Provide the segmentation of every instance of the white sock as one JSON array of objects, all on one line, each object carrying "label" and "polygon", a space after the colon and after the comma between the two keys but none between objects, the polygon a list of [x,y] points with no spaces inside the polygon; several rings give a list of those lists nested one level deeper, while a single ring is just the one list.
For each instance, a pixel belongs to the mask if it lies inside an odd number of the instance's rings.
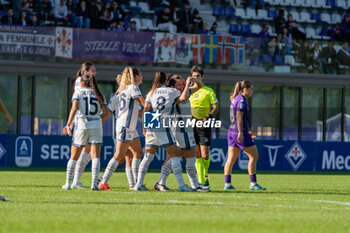
[{"label": "white sock", "polygon": [[70,184],[69,183],[72,179],[74,172],[76,166],[77,160],[74,160],[70,159],[67,164],[66,173],[66,184]]},{"label": "white sock", "polygon": [[182,175],[181,158],[182,157],[174,157],[176,158],[172,158],[171,161],[172,169],[178,183],[179,187],[181,187],[185,185]]},{"label": "white sock", "polygon": [[255,186],[257,183],[250,182],[252,183],[249,183],[253,186]]},{"label": "white sock", "polygon": [[112,157],[112,158],[109,162],[105,171],[101,179],[103,179],[100,181],[104,184],[106,184],[118,166],[119,164],[119,162]]},{"label": "white sock", "polygon": [[141,161],[141,159],[139,159],[133,158],[132,163],[132,171],[134,180],[134,184],[138,183],[137,182],[139,168]]},{"label": "white sock", "polygon": [[75,169],[73,184],[78,184],[80,181],[82,175],[85,169],[87,164],[90,160],[90,154],[85,153],[87,152],[82,152],[80,155],[79,159],[77,161]]},{"label": "white sock", "polygon": [[143,185],[144,178],[148,169],[148,168],[150,164],[154,158],[155,155],[154,154],[146,153],[140,164],[139,169],[137,182],[137,186],[139,186]]},{"label": "white sock", "polygon": [[97,184],[98,174],[99,176],[100,170],[100,158],[96,158],[92,160],[92,185]]},{"label": "white sock", "polygon": [[165,185],[166,183],[166,181],[172,170],[171,169],[171,160],[169,159],[161,168],[161,173],[160,177],[158,181],[158,185],[159,184]]},{"label": "white sock", "polygon": [[135,185],[134,180],[133,172],[132,167],[126,167],[125,170],[129,185],[129,187],[133,187]]},{"label": "white sock", "polygon": [[195,167],[196,157],[186,158],[186,169],[187,175],[189,179],[191,186],[191,187],[195,189],[196,188],[199,186],[198,181],[196,175],[196,169]]}]

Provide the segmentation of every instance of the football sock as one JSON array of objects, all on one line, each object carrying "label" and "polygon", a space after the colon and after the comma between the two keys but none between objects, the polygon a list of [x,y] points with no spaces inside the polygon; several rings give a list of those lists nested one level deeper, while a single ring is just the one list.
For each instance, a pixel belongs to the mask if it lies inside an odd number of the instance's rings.
[{"label": "football sock", "polygon": [[158,185],[159,184],[165,185],[167,179],[171,172],[171,160],[169,159],[161,168],[161,173],[160,177],[158,181]]},{"label": "football sock", "polygon": [[181,187],[185,185],[182,175],[181,158],[182,157],[176,157],[171,159],[171,166],[174,174],[178,183],[179,187]]},{"label": "football sock", "polygon": [[137,180],[139,168],[141,161],[141,159],[139,159],[133,158],[132,163],[132,170],[134,182],[135,185],[137,182]]},{"label": "football sock", "polygon": [[125,170],[129,185],[129,187],[133,187],[135,185],[133,173],[132,167],[126,167]]},{"label": "football sock", "polygon": [[146,153],[140,164],[138,174],[137,185],[139,186],[143,185],[144,179],[145,176],[147,171],[150,164],[154,158],[155,155],[150,153]]},{"label": "football sock", "polygon": [[100,181],[104,184],[106,184],[118,166],[119,164],[119,162],[113,158],[112,157],[108,164],[106,169],[101,179],[103,179]]},{"label": "football sock", "polygon": [[100,158],[94,158],[92,161],[92,169],[91,167],[92,175],[92,184],[97,184],[98,174],[99,176],[100,170]]},{"label": "football sock", "polygon": [[257,181],[256,174],[252,174],[254,175],[249,175],[250,179],[251,186],[252,185],[256,185]]},{"label": "football sock", "polygon": [[70,159],[67,164],[66,173],[66,184],[70,184],[69,183],[72,179],[74,172],[76,166],[77,160],[74,160]]},{"label": "football sock", "polygon": [[208,160],[203,159],[204,169],[204,177],[208,177],[208,173],[210,162],[210,157],[208,157]]},{"label": "football sock", "polygon": [[187,175],[188,177],[192,188],[197,188],[199,184],[196,176],[196,169],[195,167],[196,159],[195,157],[191,157],[186,159],[186,169]]},{"label": "football sock", "polygon": [[85,152],[82,152],[80,155],[79,159],[77,161],[75,169],[74,176],[73,184],[78,184],[80,182],[81,178],[82,175],[86,167],[86,166],[90,160],[91,156]]},{"label": "football sock", "polygon": [[225,175],[225,186],[230,186],[231,184],[231,175]]},{"label": "football sock", "polygon": [[203,159],[201,158],[197,158],[196,161],[195,165],[198,178],[198,182],[203,185],[204,185],[205,181],[204,174],[204,168]]}]

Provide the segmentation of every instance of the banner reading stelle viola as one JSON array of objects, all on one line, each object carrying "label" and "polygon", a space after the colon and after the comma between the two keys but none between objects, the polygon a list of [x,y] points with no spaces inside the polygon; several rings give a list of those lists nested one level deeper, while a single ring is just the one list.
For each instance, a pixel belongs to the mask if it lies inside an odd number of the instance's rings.
[{"label": "banner reading stelle viola", "polygon": [[53,57],[55,53],[55,27],[36,27],[28,26],[24,27],[22,26],[0,25],[0,54],[13,55],[36,56],[49,57]]},{"label": "banner reading stelle viola", "polygon": [[73,32],[73,50],[72,57],[73,59],[92,60],[109,60],[135,62],[153,62],[154,43],[153,38],[154,33],[144,32],[120,32],[104,30],[96,30],[74,29]]}]

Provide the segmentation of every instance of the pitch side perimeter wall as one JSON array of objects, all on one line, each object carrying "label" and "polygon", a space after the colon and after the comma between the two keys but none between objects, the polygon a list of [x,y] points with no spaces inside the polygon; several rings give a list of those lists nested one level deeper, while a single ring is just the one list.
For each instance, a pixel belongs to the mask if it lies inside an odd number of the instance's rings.
[{"label": "pitch side perimeter wall", "polygon": [[[258,169],[261,170],[310,171],[350,171],[350,143],[336,142],[287,141],[277,140],[256,140],[257,145],[260,157],[258,163]],[[0,135],[0,167],[65,167],[70,155],[71,137],[65,136],[33,136],[15,135]],[[211,162],[210,169],[223,169],[227,156],[227,139],[213,139],[210,152]],[[106,167],[108,162],[114,153],[114,145],[111,137],[104,137],[104,141],[101,152],[101,163],[102,167]],[[164,149],[159,149],[153,162],[151,163],[150,168],[159,170],[166,156]],[[246,170],[248,163],[248,157],[242,152],[233,169],[239,169]],[[140,141],[144,146],[144,137]]]}]

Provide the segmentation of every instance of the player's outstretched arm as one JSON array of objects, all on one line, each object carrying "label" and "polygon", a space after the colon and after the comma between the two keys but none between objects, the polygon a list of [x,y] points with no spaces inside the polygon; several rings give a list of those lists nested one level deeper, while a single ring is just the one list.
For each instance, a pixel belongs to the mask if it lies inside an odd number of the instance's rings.
[{"label": "player's outstretched arm", "polygon": [[189,87],[192,81],[192,76],[191,78],[187,78],[184,90],[183,91],[179,98],[176,100],[176,104],[178,104],[182,102],[183,102],[189,98]]},{"label": "player's outstretched arm", "polygon": [[[149,111],[151,107],[150,104],[145,104],[143,111],[143,113],[146,112],[150,112]],[[143,133],[145,137],[146,135],[146,130],[147,129],[143,128]],[[143,114],[142,114],[142,122],[144,122],[144,118],[143,120],[144,114]]]},{"label": "player's outstretched arm", "polygon": [[196,92],[201,88],[204,86],[204,85],[201,80],[190,77],[188,78],[192,78],[191,82],[193,83],[193,86],[190,87],[190,89],[192,93]]},{"label": "player's outstretched arm", "polygon": [[141,106],[145,107],[145,101],[144,96],[143,98],[142,96],[135,99],[138,101],[139,101],[140,105],[143,105]]}]

